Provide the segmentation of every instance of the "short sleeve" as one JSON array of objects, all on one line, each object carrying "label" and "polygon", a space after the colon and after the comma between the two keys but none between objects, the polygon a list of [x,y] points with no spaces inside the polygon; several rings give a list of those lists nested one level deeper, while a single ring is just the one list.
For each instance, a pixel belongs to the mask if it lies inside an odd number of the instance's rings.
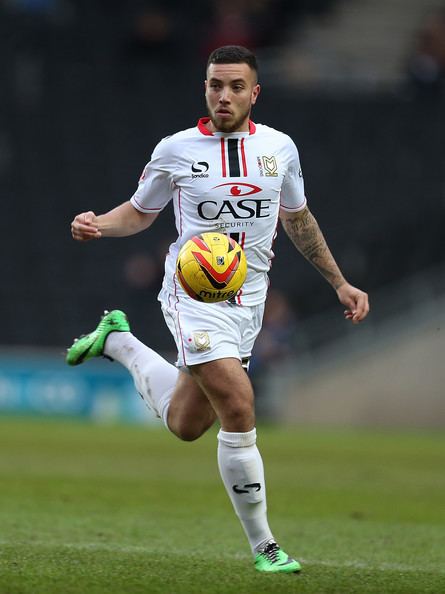
[{"label": "short sleeve", "polygon": [[137,190],[133,195],[130,200],[133,206],[138,210],[145,213],[152,213],[161,211],[167,204],[172,197],[172,189],[173,185],[171,180],[172,160],[170,153],[168,139],[163,139],[155,148],[150,160],[145,167],[139,181]]},{"label": "short sleeve", "polygon": [[288,140],[286,148],[288,160],[288,166],[282,186],[280,200],[280,207],[286,211],[293,212],[297,212],[303,209],[307,203],[304,191],[304,182],[297,148],[292,140],[288,136]]}]

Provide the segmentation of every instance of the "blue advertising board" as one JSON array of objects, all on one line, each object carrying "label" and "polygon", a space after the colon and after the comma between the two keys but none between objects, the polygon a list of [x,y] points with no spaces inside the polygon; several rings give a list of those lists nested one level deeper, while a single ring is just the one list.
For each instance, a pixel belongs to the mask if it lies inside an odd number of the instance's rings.
[{"label": "blue advertising board", "polygon": [[7,352],[0,352],[0,414],[19,414],[66,417],[81,417],[104,422],[116,422],[114,421],[157,423],[156,418],[138,394],[129,373],[119,364],[103,360],[93,360],[82,366],[72,368],[67,366],[62,355],[37,353],[26,351]]}]

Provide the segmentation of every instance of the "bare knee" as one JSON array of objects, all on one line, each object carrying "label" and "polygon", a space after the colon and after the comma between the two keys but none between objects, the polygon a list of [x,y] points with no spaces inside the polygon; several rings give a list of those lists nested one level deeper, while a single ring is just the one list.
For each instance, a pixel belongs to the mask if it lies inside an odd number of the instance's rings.
[{"label": "bare knee", "polygon": [[216,415],[207,398],[190,374],[181,373],[178,380],[175,391],[171,400],[168,412],[167,423],[170,431],[180,439],[184,441],[194,441],[200,437],[212,426],[216,419]]},{"label": "bare knee", "polygon": [[253,389],[249,380],[239,361],[232,358],[227,358],[213,361],[192,367],[192,373],[198,383],[206,394],[221,423],[222,428],[227,431],[242,432],[251,430],[255,424],[254,401]]},{"label": "bare knee", "polygon": [[220,419],[222,427],[225,430],[237,432],[243,432],[251,430],[255,424],[255,416],[253,402],[247,401],[240,398],[232,398],[226,401],[220,412]]},{"label": "bare knee", "polygon": [[169,414],[168,417],[168,427],[173,434],[181,440],[189,442],[194,441],[200,437],[213,425],[214,419],[209,419],[207,422],[199,424],[191,424],[174,418],[174,416]]},{"label": "bare knee", "polygon": [[191,442],[197,440],[204,432],[205,431],[200,432],[192,431],[188,428],[184,428],[181,430],[174,430],[173,433],[181,440],[187,442]]}]

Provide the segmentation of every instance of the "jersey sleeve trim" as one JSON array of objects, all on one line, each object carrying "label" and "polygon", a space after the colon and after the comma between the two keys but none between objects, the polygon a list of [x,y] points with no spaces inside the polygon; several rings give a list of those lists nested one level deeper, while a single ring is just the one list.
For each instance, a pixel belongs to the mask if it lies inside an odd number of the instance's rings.
[{"label": "jersey sleeve trim", "polygon": [[141,212],[146,213],[150,213],[159,212],[163,209],[159,207],[157,208],[147,208],[138,203],[137,199],[133,196],[130,200],[130,201],[134,208],[135,208]]},{"label": "jersey sleeve trim", "polygon": [[282,202],[280,202],[280,208],[288,212],[298,212],[302,210],[306,207],[307,203],[307,201],[306,197],[304,197],[304,201],[301,205],[297,207],[293,207],[287,206]]}]

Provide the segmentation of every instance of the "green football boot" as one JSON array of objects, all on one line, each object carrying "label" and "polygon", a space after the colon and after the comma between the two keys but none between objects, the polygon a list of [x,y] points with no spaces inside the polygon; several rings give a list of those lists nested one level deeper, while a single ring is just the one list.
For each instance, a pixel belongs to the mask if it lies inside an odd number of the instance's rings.
[{"label": "green football boot", "polygon": [[114,310],[110,312],[105,310],[103,315],[96,329],[90,333],[82,336],[74,341],[73,345],[67,350],[66,363],[73,366],[78,365],[91,358],[96,357],[103,356],[104,345],[106,339],[111,332],[117,331],[121,332],[130,331],[130,326],[126,314],[119,310]]},{"label": "green football boot", "polygon": [[301,565],[295,560],[289,557],[279,546],[276,542],[271,541],[260,551],[256,554],[254,563],[257,570],[261,572],[276,573],[295,573],[301,571]]}]

